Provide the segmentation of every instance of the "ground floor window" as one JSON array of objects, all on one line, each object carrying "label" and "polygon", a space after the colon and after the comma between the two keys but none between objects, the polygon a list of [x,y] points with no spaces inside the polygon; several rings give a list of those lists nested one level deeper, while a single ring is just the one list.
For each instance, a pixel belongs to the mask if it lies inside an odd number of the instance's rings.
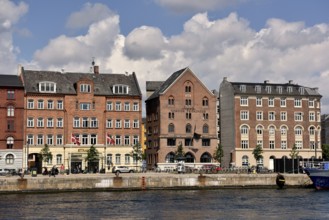
[{"label": "ground floor window", "polygon": [[6,163],[7,165],[14,164],[14,155],[13,154],[9,154],[7,155],[5,161],[6,159]]},{"label": "ground floor window", "polygon": [[210,139],[202,139],[202,146],[210,146]]},{"label": "ground floor window", "polygon": [[249,164],[249,160],[248,156],[244,155],[242,158],[242,166],[248,166]]},{"label": "ground floor window", "polygon": [[166,163],[174,163],[174,159],[175,157],[174,153],[170,152],[172,153],[168,153],[166,157]]},{"label": "ground floor window", "polygon": [[206,153],[202,154],[202,155],[200,159],[200,162],[203,163],[210,163],[211,161],[211,157],[209,153]]}]

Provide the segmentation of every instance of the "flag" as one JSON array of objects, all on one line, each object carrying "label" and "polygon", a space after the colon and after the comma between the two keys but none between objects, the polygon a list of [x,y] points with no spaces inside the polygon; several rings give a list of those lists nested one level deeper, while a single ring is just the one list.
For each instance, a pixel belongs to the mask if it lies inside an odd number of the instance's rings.
[{"label": "flag", "polygon": [[195,125],[193,137],[193,139],[198,140],[200,139],[201,135],[197,133],[196,132],[196,125]]},{"label": "flag", "polygon": [[71,141],[75,144],[76,144],[80,146],[80,144],[79,137],[74,135],[75,134],[72,134],[71,139]]},{"label": "flag", "polygon": [[114,145],[115,143],[115,141],[110,134],[107,134],[106,140],[107,138],[107,143],[111,144],[109,145]]}]

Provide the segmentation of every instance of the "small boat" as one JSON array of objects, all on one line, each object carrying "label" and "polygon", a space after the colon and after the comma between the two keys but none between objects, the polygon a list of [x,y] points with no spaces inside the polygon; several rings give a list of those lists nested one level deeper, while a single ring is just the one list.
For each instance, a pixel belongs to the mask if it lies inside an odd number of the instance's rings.
[{"label": "small boat", "polygon": [[315,188],[319,190],[322,189],[329,189],[329,161],[323,161],[325,162],[321,162],[319,167],[317,168],[305,168],[305,171],[306,173],[312,181]]}]

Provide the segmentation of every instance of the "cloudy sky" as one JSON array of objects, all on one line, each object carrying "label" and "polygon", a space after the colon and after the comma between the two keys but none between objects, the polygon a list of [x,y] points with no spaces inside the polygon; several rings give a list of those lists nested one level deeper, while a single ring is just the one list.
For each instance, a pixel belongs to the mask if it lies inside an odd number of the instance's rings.
[{"label": "cloudy sky", "polygon": [[328,14],[329,0],[178,0],[108,0],[90,1],[76,0],[72,1],[62,0],[27,0],[19,1],[0,0],[0,74],[17,74],[17,68],[20,63],[25,69],[48,70],[58,71],[62,69],[73,72],[88,72],[93,58],[100,67],[100,73],[136,73],[143,94],[145,94],[145,80],[164,80],[177,70],[188,66],[204,83],[210,89],[218,89],[223,77],[227,76],[229,81],[250,82],[261,82],[268,80],[273,83],[285,83],[292,79],[297,84],[312,87],[318,87],[322,96],[322,113],[329,113],[329,18]]}]

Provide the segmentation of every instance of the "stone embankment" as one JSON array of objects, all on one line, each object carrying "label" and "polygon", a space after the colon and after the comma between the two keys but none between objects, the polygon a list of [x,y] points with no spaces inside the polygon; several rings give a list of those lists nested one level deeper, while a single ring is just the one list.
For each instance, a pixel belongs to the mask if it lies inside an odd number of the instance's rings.
[{"label": "stone embankment", "polygon": [[[37,192],[79,191],[104,191],[127,190],[144,190],[167,189],[209,189],[232,188],[277,188],[276,183],[276,174],[192,174],[144,173],[135,173],[131,174],[120,174],[118,177],[113,174],[87,174],[65,175],[59,175],[55,177],[51,177],[39,175],[37,177],[27,176],[21,178],[17,176],[9,177],[0,177],[0,193]],[[306,174],[283,174],[285,178],[285,187],[306,187],[311,185],[312,183]]]}]

